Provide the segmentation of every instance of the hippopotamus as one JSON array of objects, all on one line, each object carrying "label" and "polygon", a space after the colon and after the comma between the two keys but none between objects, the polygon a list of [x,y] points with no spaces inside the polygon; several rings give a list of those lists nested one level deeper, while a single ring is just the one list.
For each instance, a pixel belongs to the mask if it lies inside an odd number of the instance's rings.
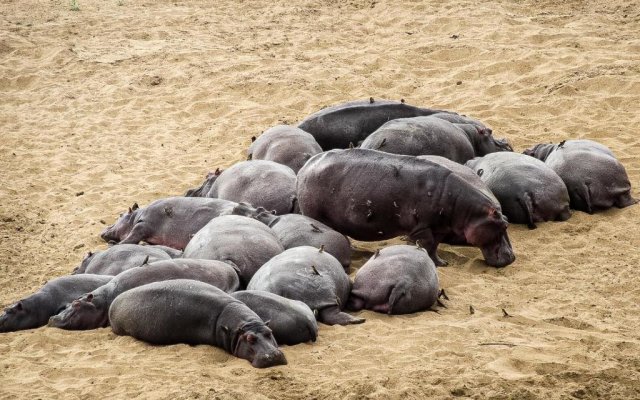
[{"label": "hippopotamus", "polygon": [[444,265],[437,255],[438,244],[447,236],[464,237],[466,242],[481,249],[487,264],[498,267],[503,267],[512,263],[515,259],[507,233],[507,221],[491,197],[448,168],[425,159],[362,149],[331,150],[312,157],[299,172],[297,191],[302,214],[316,219],[357,240],[368,241],[384,240],[403,235],[425,247],[436,265]]},{"label": "hippopotamus", "polygon": [[113,276],[87,274],[58,277],[48,282],[35,293],[6,308],[0,316],[0,333],[37,328],[46,325],[49,318],[57,313],[69,303],[81,295],[105,284],[111,280]]},{"label": "hippopotamus", "polygon": [[184,251],[184,258],[209,259],[223,261],[235,266],[239,269],[240,280],[243,286],[249,282],[257,270],[271,258],[285,250],[273,231],[267,226],[252,218],[238,215],[228,215],[214,218],[194,236]]},{"label": "hippopotamus", "polygon": [[257,271],[247,286],[247,290],[260,290],[270,292],[294,300],[298,300],[308,305],[313,311],[319,321],[329,325],[342,325],[362,323],[364,319],[354,317],[342,311],[348,299],[351,284],[347,275],[337,259],[322,249],[318,249],[310,246],[302,246],[289,249],[271,259]]},{"label": "hippopotamus", "polygon": [[205,188],[210,187],[203,197],[216,198],[248,203],[255,207],[261,206],[278,214],[283,214],[297,211],[295,194],[296,174],[291,168],[273,161],[263,160],[251,160],[237,163],[225,170],[216,174],[210,175],[200,188],[189,191],[187,195],[197,193],[202,194]]},{"label": "hippopotamus", "polygon": [[453,112],[441,112],[430,115],[433,117],[442,119],[455,124],[468,124],[473,125],[478,128],[484,131],[488,134],[492,134],[492,130],[479,120],[463,115]]},{"label": "hippopotamus", "polygon": [[313,136],[299,128],[287,125],[278,125],[267,130],[254,140],[250,146],[247,152],[249,158],[255,160],[270,160],[288,166],[296,173],[310,157],[323,151],[316,141]]},{"label": "hippopotamus", "polygon": [[236,292],[231,294],[231,296],[241,301],[246,305],[266,322],[272,331],[277,343],[281,345],[293,345],[310,341],[315,342],[318,334],[318,326],[313,312],[305,303],[295,300],[288,299],[275,294],[263,291],[249,290]]},{"label": "hippopotamus", "polygon": [[465,165],[473,169],[487,185],[500,202],[503,212],[511,223],[527,224],[530,229],[536,228],[535,223],[553,220],[562,221],[567,220],[571,215],[569,207],[569,194],[563,181],[555,172],[541,161],[525,155],[510,152],[494,153],[470,160]]},{"label": "hippopotamus", "polygon": [[527,155],[534,157],[542,161],[559,175],[568,189],[571,208],[592,214],[597,211],[614,207],[623,208],[634,204],[638,201],[631,196],[631,185],[624,167],[607,147],[599,143],[589,140],[567,140],[557,144],[539,144],[523,152]]},{"label": "hippopotamus", "polygon": [[405,118],[393,120],[384,124],[364,140],[360,148],[378,150],[390,153],[419,156],[424,155],[438,155],[462,164],[476,156],[482,156],[486,154],[501,151],[513,151],[506,140],[497,140],[487,131],[470,124],[459,124],[435,117],[423,117]]},{"label": "hippopotamus", "polygon": [[114,241],[123,244],[137,244],[142,241],[152,244],[163,245],[177,249],[184,249],[192,236],[212,219],[218,216],[232,214],[239,203],[226,200],[214,198],[186,197],[171,197],[163,199],[156,200],[144,208],[139,208],[136,203],[112,225],[106,228],[101,235],[102,239],[106,241]]},{"label": "hippopotamus", "polygon": [[345,149],[352,145],[356,146],[378,128],[388,121],[400,118],[406,118],[431,115],[437,113],[445,113],[447,111],[422,108],[406,104],[402,101],[377,100],[371,99],[363,101],[352,101],[323,109],[309,116],[299,123],[298,127],[312,135],[323,150],[340,149]]},{"label": "hippopotamus", "polygon": [[140,340],[159,345],[182,343],[193,344],[208,344],[221,348],[237,357],[248,360],[254,367],[261,368],[287,364],[285,356],[278,347],[272,332],[259,316],[240,301],[221,290],[209,284],[192,280],[178,279],[147,284],[122,293],[113,302],[109,310],[109,318],[113,332],[119,335],[130,335]]},{"label": "hippopotamus", "polygon": [[278,216],[272,214],[268,212],[261,212],[255,218],[264,223],[272,229],[285,249],[302,246],[310,246],[320,248],[322,245],[326,251],[337,259],[346,270],[350,266],[351,260],[352,249],[348,238],[342,234],[334,230],[328,226],[312,218],[298,214],[286,214]]},{"label": "hippopotamus", "polygon": [[226,292],[236,291],[239,287],[239,280],[236,270],[230,265],[216,260],[173,259],[153,262],[142,267],[130,269],[118,275],[105,285],[84,294],[69,304],[63,311],[52,317],[49,321],[49,326],[72,330],[85,330],[109,326],[108,309],[115,298],[120,294],[133,288],[153,282],[177,279],[190,279],[204,282],[217,287]]},{"label": "hippopotamus", "polygon": [[186,190],[185,197],[208,197],[207,195],[211,189],[211,186],[216,182],[217,178],[223,171],[219,168],[214,171],[208,172],[206,176],[204,181],[200,187]]},{"label": "hippopotamus", "polygon": [[437,301],[439,289],[439,283],[435,265],[425,250],[417,246],[401,245],[394,245],[377,251],[356,273],[347,308],[354,311],[358,311],[364,308],[379,312],[390,314],[406,314],[426,310],[433,306]]},{"label": "hippopotamus", "polygon": [[171,259],[171,256],[161,248],[154,246],[146,246],[134,244],[123,244],[110,247],[106,250],[88,254],[79,267],[74,270],[72,274],[85,274],[116,275],[131,268],[138,267],[146,263],[162,260],[166,260]]}]

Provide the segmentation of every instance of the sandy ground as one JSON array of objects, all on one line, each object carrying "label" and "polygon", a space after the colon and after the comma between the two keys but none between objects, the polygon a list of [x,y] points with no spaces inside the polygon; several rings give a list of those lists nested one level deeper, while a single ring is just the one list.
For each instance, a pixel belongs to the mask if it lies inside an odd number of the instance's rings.
[{"label": "sandy ground", "polygon": [[[455,110],[480,118],[520,150],[535,143],[574,138],[593,138],[610,147],[627,168],[633,187],[640,187],[640,4],[636,1],[451,1],[360,0],[192,1],[79,0],[80,11],[70,11],[69,1],[5,1],[0,6],[0,304],[6,305],[38,289],[46,280],[69,273],[87,251],[104,247],[97,234],[134,200],[143,205],[157,198],[180,193],[200,183],[207,171],[242,160],[251,136],[279,123],[293,123],[324,106],[358,98],[404,98],[408,103]],[[568,222],[540,224],[536,231],[513,225],[509,230],[518,261],[501,271],[484,265],[478,249],[441,246],[441,255],[452,264],[438,272],[451,299],[447,310],[397,317],[365,312],[366,324],[347,327],[321,327],[317,343],[284,348],[289,365],[262,371],[209,345],[154,347],[104,330],[69,332],[48,328],[0,335],[0,398],[213,398],[228,399],[495,398],[499,399],[640,398],[640,351],[639,206],[592,215],[576,212]],[[380,244],[359,245],[356,267]]]}]

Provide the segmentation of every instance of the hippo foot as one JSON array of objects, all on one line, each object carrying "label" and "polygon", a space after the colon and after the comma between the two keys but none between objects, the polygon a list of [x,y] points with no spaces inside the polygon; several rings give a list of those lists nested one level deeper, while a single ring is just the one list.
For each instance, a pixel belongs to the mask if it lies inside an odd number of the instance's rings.
[{"label": "hippo foot", "polygon": [[359,311],[363,309],[365,305],[364,300],[358,297],[351,295],[348,300],[348,301],[346,305],[346,309],[350,311]]},{"label": "hippo foot", "polygon": [[340,311],[337,307],[331,307],[322,310],[319,312],[318,319],[321,322],[328,325],[340,325],[359,324],[365,322],[364,318],[355,317],[348,314]]},{"label": "hippo foot", "polygon": [[630,193],[626,193],[622,195],[617,198],[615,206],[619,208],[624,208],[635,204],[638,203],[638,200],[631,197]]},{"label": "hippo foot", "polygon": [[436,254],[431,254],[433,255],[430,255],[434,263],[437,267],[443,266],[447,266],[449,265],[448,262],[442,259]]}]

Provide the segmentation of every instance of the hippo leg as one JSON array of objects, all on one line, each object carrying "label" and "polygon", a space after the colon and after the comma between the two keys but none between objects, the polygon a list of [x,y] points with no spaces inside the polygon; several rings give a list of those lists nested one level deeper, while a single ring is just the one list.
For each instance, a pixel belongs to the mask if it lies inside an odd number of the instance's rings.
[{"label": "hippo leg", "polygon": [[150,236],[151,232],[146,228],[146,224],[141,223],[142,221],[136,224],[130,232],[124,239],[120,241],[120,244],[137,244],[146,239]]},{"label": "hippo leg", "polygon": [[409,240],[414,242],[420,247],[422,247],[426,250],[436,266],[445,266],[449,264],[437,255],[437,248],[440,242],[441,238],[435,238],[432,230],[428,228],[424,228],[413,232],[409,235]]},{"label": "hippo leg", "polygon": [[328,325],[338,325],[359,324],[365,322],[365,319],[352,316],[346,313],[340,311],[339,307],[337,305],[335,306],[329,307],[319,311],[318,320]]},{"label": "hippo leg", "polygon": [[617,197],[617,198],[615,202],[615,206],[619,208],[624,208],[635,204],[639,201],[638,200],[633,198],[630,193],[631,192],[626,192]]},{"label": "hippo leg", "polygon": [[528,192],[523,195],[516,198],[518,202],[522,208],[527,219],[527,225],[529,229],[535,229],[537,228],[534,222],[533,213],[533,203],[531,197]]},{"label": "hippo leg", "polygon": [[365,303],[363,299],[354,295],[352,292],[350,296],[347,303],[346,308],[351,311],[358,311],[363,309],[365,305]]},{"label": "hippo leg", "polygon": [[556,216],[555,220],[558,221],[565,221],[569,219],[571,215],[571,212],[569,207],[567,206]]}]

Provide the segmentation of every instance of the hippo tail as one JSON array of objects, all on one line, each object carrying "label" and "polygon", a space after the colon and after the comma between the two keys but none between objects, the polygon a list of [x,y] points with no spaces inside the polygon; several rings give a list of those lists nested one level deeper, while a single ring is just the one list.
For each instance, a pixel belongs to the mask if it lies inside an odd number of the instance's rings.
[{"label": "hippo tail", "polygon": [[590,214],[594,213],[593,209],[591,196],[589,182],[587,181],[574,190],[575,198],[571,198],[573,208],[584,211]]},{"label": "hippo tail", "polygon": [[529,193],[525,193],[522,197],[518,197],[517,200],[522,208],[527,221],[527,225],[529,229],[536,229],[537,227],[534,222],[533,209],[533,202]]},{"label": "hippo tail", "polygon": [[394,313],[394,309],[397,311],[400,300],[407,296],[408,291],[407,284],[408,282],[403,281],[396,285],[392,288],[389,296],[387,314],[391,315]]}]

